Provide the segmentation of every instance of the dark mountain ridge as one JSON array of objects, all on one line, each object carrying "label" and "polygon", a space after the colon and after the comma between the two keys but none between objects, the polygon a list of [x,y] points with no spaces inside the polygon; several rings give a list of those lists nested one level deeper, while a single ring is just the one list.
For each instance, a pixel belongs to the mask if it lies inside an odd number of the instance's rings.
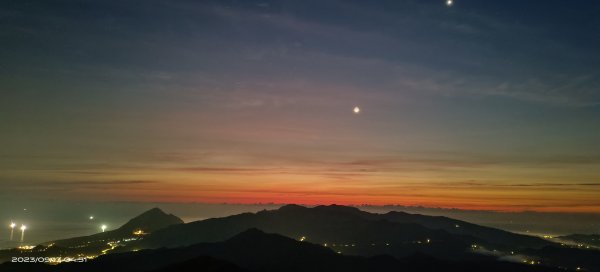
[{"label": "dark mountain ridge", "polygon": [[[396,242],[424,242],[428,240],[461,242],[469,246],[473,243],[487,244],[499,248],[523,248],[527,247],[538,248],[553,244],[540,238],[506,232],[502,230],[480,226],[466,222],[445,217],[436,217],[394,212],[383,214],[375,214],[362,211],[357,208],[337,205],[325,206],[317,206],[312,208],[296,205],[287,205],[275,210],[263,211],[256,213],[247,213],[221,218],[215,218],[166,228],[148,236],[143,242],[144,246],[150,247],[165,246],[179,246],[199,242],[222,241],[248,228],[256,228],[298,239],[303,236],[310,241],[321,244],[328,243],[350,243],[354,242],[383,243],[390,242],[389,237],[395,237]],[[187,235],[180,236],[183,232]]]},{"label": "dark mountain ridge", "polygon": [[[582,271],[600,271],[600,255],[598,251],[584,251],[541,240],[547,245],[540,248],[523,246],[519,243],[538,243],[541,239],[511,233],[444,217],[435,217],[394,212],[383,214],[373,214],[351,207],[333,205],[310,208],[297,205],[288,205],[276,210],[266,210],[255,213],[248,213],[181,224],[181,220],[168,215],[157,209],[151,210],[131,220],[117,230],[85,237],[67,239],[48,247],[41,246],[25,251],[14,250],[2,252],[0,257],[5,256],[63,256],[100,255],[98,265],[105,264],[104,269],[108,271],[117,265],[122,266],[118,256],[143,256],[137,261],[168,266],[186,267],[195,264],[219,269],[223,266],[234,270],[238,268],[256,270],[251,264],[254,258],[267,258],[259,254],[266,254],[276,259],[288,258],[286,249],[302,241],[302,248],[313,247],[303,254],[317,254],[321,256],[361,256],[370,260],[374,258],[379,261],[368,263],[372,266],[390,267],[399,260],[411,259],[403,264],[409,268],[416,263],[452,263],[469,264],[485,263],[484,267],[498,259],[533,262],[537,265],[541,264],[572,269],[580,266]],[[140,229],[151,230],[149,234],[130,239],[120,240],[124,237],[131,237],[132,231]],[[148,258],[134,251],[144,252],[156,252],[156,258]],[[264,236],[257,229],[279,234],[275,236]],[[233,253],[240,255],[235,259],[229,258]],[[337,257],[326,257],[325,263]],[[255,242],[261,247],[248,247]],[[484,238],[501,241],[491,243]],[[235,260],[226,264],[221,261]],[[146,267],[153,270],[159,266]],[[503,252],[503,247],[511,250]],[[201,257],[198,252],[206,252]],[[313,265],[312,269],[322,268]],[[269,259],[262,259],[266,264]],[[312,261],[321,260],[315,257]]]},{"label": "dark mountain ridge", "polygon": [[74,272],[85,271],[89,272],[112,271],[146,272],[157,271],[254,271],[289,272],[337,271],[352,272],[385,271],[429,272],[446,271],[477,272],[481,271],[498,272],[503,271],[526,272],[555,272],[560,270],[550,268],[495,261],[465,261],[459,262],[443,261],[424,255],[415,255],[400,259],[387,256],[362,257],[341,255],[327,248],[310,243],[297,241],[277,234],[268,234],[256,229],[249,229],[223,242],[211,243],[202,243],[180,248],[164,248],[106,255],[86,263],[68,263],[55,266],[32,264],[7,263],[0,266],[3,271],[60,272]]}]

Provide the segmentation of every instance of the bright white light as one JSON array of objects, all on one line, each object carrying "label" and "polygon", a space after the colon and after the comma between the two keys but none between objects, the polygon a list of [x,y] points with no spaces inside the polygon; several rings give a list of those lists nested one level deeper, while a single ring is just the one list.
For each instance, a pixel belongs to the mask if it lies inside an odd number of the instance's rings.
[{"label": "bright white light", "polygon": [[353,110],[353,111],[355,114],[359,114],[360,112],[360,108],[357,106],[355,106]]},{"label": "bright white light", "polygon": [[10,237],[10,241],[12,241],[14,236],[14,229],[16,226],[17,225],[13,222],[10,222],[12,223],[8,226],[11,228]]},{"label": "bright white light", "polygon": [[21,231],[21,237],[20,241],[23,242],[24,240],[24,233],[27,228],[27,226],[25,225],[21,225],[20,229]]},{"label": "bright white light", "polygon": [[105,231],[107,228],[107,226],[105,225],[103,225],[101,226],[102,232],[106,232]]},{"label": "bright white light", "polygon": [[94,216],[90,216],[89,219],[92,220],[94,219]]},{"label": "bright white light", "polygon": [[453,0],[447,0],[446,3],[447,6],[452,6],[453,4]]}]

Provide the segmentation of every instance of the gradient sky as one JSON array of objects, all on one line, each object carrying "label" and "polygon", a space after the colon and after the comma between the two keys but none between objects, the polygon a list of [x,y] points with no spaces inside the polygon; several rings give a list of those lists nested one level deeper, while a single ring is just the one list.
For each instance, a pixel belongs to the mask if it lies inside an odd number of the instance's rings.
[{"label": "gradient sky", "polygon": [[[7,203],[14,199],[37,200],[245,203],[264,202],[318,204],[392,204],[516,211],[525,210],[600,213],[600,1],[492,1],[456,0],[450,8],[442,1],[275,0],[271,1],[47,1],[11,0],[0,3],[0,197]],[[362,109],[359,115],[351,111],[356,105]]]}]

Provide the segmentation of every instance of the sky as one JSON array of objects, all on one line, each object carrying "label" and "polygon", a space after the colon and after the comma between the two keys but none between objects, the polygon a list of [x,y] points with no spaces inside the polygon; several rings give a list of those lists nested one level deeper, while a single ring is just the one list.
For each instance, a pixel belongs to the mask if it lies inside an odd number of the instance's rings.
[{"label": "sky", "polygon": [[0,197],[2,205],[55,200],[82,202],[264,203],[401,205],[481,210],[600,213],[600,22],[598,1],[491,1],[455,0],[451,6],[444,1],[359,1],[355,0],[205,1],[49,1],[11,0],[0,3]]}]

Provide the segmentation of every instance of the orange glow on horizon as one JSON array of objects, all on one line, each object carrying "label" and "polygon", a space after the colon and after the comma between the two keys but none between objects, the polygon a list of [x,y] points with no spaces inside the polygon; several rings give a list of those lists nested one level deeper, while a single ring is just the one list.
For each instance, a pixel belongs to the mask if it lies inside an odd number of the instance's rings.
[{"label": "orange glow on horizon", "polygon": [[[152,188],[121,190],[106,190],[104,196],[116,200],[130,201],[187,203],[194,202],[219,204],[223,203],[238,204],[283,204],[318,205],[371,205],[376,206],[393,205],[434,208],[511,212],[533,211],[550,212],[600,213],[600,205],[574,205],[567,199],[560,199],[568,196],[571,192],[555,193],[550,197],[544,194],[544,190],[532,190],[517,192],[485,188],[455,188],[451,190],[433,187],[408,187],[404,190],[398,189],[391,191],[385,188],[373,188],[369,191],[362,188],[341,188],[326,190],[316,188],[304,190],[281,186],[275,187],[254,186],[259,188],[233,186],[229,188],[217,186],[193,185],[175,185],[166,187],[161,184]],[[579,199],[588,199],[584,203],[593,203],[593,193],[587,195],[583,194],[579,195]],[[80,191],[85,196],[93,192]]]},{"label": "orange glow on horizon", "polygon": [[[201,166],[171,165],[159,167],[116,169],[105,171],[103,175],[91,176],[84,173],[66,173],[40,172],[35,174],[43,178],[51,176],[64,181],[51,184],[53,189],[65,188],[56,192],[57,196],[68,199],[187,203],[185,202],[248,204],[267,203],[317,205],[394,205],[436,208],[512,212],[528,211],[551,212],[600,213],[600,186],[586,183],[565,182],[571,174],[558,169],[543,169],[543,173],[533,169],[505,169],[497,167],[474,167],[467,165],[425,161],[409,161],[364,160],[350,163],[325,162],[312,164],[278,165],[258,167],[243,161],[233,166],[229,164]],[[88,183],[78,183],[83,179],[89,179]],[[407,163],[406,169],[397,167]]]}]

